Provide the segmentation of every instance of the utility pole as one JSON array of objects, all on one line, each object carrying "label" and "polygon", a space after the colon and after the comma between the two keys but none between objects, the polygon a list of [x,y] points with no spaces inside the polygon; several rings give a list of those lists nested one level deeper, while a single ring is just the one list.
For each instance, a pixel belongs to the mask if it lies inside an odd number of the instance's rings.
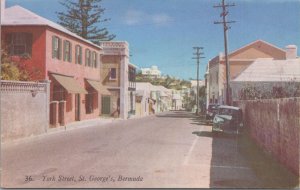
[{"label": "utility pole", "polygon": [[197,61],[197,89],[196,102],[197,106],[196,111],[196,115],[198,115],[199,111],[199,68],[200,60],[201,58],[205,58],[206,57],[201,57],[201,55],[205,54],[199,51],[205,49],[202,47],[194,47],[192,48],[196,50],[196,53],[193,54],[197,57],[193,57],[192,59],[196,59]]},{"label": "utility pole", "polygon": [[228,45],[227,32],[229,28],[230,30],[230,26],[228,26],[228,24],[233,23],[235,23],[235,21],[227,21],[226,18],[229,12],[228,13],[227,7],[232,7],[236,5],[234,3],[230,4],[225,4],[225,0],[222,0],[222,3],[218,5],[215,5],[214,8],[222,8],[222,13],[219,15],[224,19],[221,21],[215,21],[214,24],[223,24],[224,36],[225,55],[226,71],[226,104],[229,105],[231,104],[230,99],[230,66],[228,58]]}]

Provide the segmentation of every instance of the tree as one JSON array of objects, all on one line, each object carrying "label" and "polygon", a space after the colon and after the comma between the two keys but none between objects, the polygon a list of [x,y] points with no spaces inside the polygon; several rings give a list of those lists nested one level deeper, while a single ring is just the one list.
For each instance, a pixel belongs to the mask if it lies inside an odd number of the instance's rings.
[{"label": "tree", "polygon": [[97,24],[103,23],[108,21],[111,19],[102,19],[102,15],[104,14],[105,9],[101,5],[101,0],[65,0],[59,3],[66,8],[66,11],[56,13],[59,19],[58,23],[63,26],[67,29],[76,34],[84,38],[93,42],[94,43],[99,44],[99,41],[103,40],[105,41],[109,41],[115,38],[115,35],[109,33],[107,28],[99,28]]}]

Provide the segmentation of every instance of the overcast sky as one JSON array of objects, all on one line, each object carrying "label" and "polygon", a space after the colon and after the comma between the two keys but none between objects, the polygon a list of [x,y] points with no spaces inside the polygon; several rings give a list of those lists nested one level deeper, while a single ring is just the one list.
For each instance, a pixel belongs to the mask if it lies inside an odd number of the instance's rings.
[{"label": "overcast sky", "polygon": [[[130,44],[131,62],[140,67],[149,67],[156,64],[163,73],[185,79],[196,78],[196,65],[195,60],[191,59],[193,55],[193,46],[204,46],[205,59],[201,60],[200,74],[200,78],[203,78],[208,60],[214,57],[224,51],[223,38],[223,30],[221,25],[214,25],[213,22],[221,19],[220,14],[221,10],[213,8],[213,5],[218,4],[222,0],[103,0],[103,6],[107,9],[104,16],[112,20],[104,25],[113,33],[117,35],[116,41],[126,41]],[[237,21],[229,31],[229,50],[232,51],[256,40],[261,39],[282,48],[290,44],[294,44],[300,47],[300,0],[227,0],[226,2],[231,3],[235,2],[236,6],[229,9],[229,14],[228,19]],[[7,7],[12,6],[17,4],[53,21],[57,20],[55,12],[63,10],[58,0],[6,0]]]}]

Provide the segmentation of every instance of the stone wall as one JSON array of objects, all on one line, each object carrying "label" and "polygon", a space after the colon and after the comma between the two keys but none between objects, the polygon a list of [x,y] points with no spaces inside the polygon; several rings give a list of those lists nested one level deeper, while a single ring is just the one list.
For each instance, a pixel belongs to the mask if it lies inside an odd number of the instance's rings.
[{"label": "stone wall", "polygon": [[300,114],[300,98],[287,98],[285,99],[272,99],[266,100],[244,101],[240,101],[234,102],[235,106],[241,107],[243,110],[245,124],[250,133],[251,137],[264,149],[272,155],[276,157],[279,161],[293,172],[299,176],[299,165],[300,161],[299,154],[300,151],[299,142]]},{"label": "stone wall", "polygon": [[46,132],[49,124],[49,82],[27,82],[5,81],[1,81],[1,142],[5,142],[15,140],[22,138],[27,137],[34,135],[38,135]]}]

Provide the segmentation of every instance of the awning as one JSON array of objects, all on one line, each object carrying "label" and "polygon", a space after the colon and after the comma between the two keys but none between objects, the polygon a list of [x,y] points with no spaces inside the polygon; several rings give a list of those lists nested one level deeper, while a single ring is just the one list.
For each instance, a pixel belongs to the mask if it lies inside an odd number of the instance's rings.
[{"label": "awning", "polygon": [[87,91],[77,83],[77,82],[73,77],[65,76],[57,74],[51,74],[56,80],[59,83],[65,88],[68,93],[72,93],[76,94],[78,93],[83,94],[87,94]]},{"label": "awning", "polygon": [[101,94],[104,95],[111,95],[110,91],[105,87],[100,83],[102,82],[87,79],[85,80],[97,91]]}]

